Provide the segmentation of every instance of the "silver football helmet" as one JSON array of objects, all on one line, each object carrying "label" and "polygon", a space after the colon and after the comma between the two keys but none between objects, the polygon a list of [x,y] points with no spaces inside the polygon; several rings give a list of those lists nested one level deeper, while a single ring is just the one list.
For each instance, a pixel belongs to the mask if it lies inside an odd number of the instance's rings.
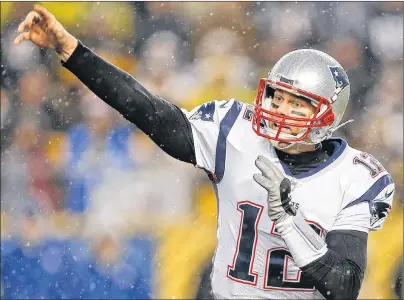
[{"label": "silver football helmet", "polygon": [[[350,97],[350,85],[348,77],[342,66],[331,56],[321,51],[309,49],[304,49],[291,52],[283,56],[274,66],[266,78],[261,79],[257,96],[254,103],[253,130],[259,135],[269,139],[275,146],[280,142],[286,142],[290,145],[297,143],[316,144],[330,137],[337,128],[343,116]],[[283,90],[308,100],[316,109],[314,114],[308,118],[304,118],[287,116],[270,111],[272,98],[276,89]],[[303,128],[297,135],[287,134],[281,131],[284,126],[291,126]],[[268,126],[268,121],[276,122],[278,126],[276,130],[272,129]]]}]

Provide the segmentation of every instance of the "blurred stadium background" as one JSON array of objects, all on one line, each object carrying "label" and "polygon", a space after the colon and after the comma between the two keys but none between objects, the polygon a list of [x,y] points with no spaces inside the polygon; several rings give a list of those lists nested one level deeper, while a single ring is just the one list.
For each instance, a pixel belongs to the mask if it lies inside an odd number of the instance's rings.
[{"label": "blurred stadium background", "polygon": [[[216,207],[213,191],[205,173],[168,157],[141,132],[108,107],[62,67],[54,53],[40,49],[27,42],[17,47],[12,46],[18,25],[34,3],[1,2],[1,290],[3,298],[178,298],[207,297],[210,262],[215,247]],[[207,101],[234,97],[245,102],[253,102],[259,80],[284,53],[299,48],[315,47],[336,57],[347,70],[352,84],[352,95],[346,118],[356,120],[339,131],[353,146],[369,152],[379,159],[393,176],[397,186],[393,209],[383,229],[370,235],[367,271],[360,297],[367,299],[392,299],[402,297],[400,278],[402,273],[403,233],[403,2],[318,2],[308,3],[247,2],[199,3],[158,2],[115,3],[97,2],[43,2],[69,31],[102,56],[135,76],[138,80],[157,94],[187,109]]]}]

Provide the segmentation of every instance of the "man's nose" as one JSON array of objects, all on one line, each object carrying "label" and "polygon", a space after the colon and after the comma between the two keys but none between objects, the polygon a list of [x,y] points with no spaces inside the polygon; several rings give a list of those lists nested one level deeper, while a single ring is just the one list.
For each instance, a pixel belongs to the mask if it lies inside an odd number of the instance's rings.
[{"label": "man's nose", "polygon": [[288,108],[285,102],[279,104],[277,109],[277,113],[281,115],[287,115],[288,113]]}]

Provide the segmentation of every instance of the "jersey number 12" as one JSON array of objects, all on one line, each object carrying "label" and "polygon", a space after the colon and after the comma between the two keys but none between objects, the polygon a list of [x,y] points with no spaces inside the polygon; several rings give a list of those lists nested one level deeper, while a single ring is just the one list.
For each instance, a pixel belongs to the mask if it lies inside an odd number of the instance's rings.
[{"label": "jersey number 12", "polygon": [[[231,279],[238,282],[255,286],[257,285],[258,274],[253,271],[256,248],[258,240],[258,226],[263,210],[263,206],[249,201],[243,201],[238,203],[237,208],[241,214],[241,218],[237,246],[233,261],[233,266],[228,265],[227,276]],[[264,289],[271,290],[298,291],[314,291],[315,287],[307,279],[299,268],[295,276],[288,277],[288,266],[292,260],[292,256],[286,247],[278,247],[267,250],[266,263],[264,277]],[[322,230],[313,224],[309,224],[319,235]]]}]

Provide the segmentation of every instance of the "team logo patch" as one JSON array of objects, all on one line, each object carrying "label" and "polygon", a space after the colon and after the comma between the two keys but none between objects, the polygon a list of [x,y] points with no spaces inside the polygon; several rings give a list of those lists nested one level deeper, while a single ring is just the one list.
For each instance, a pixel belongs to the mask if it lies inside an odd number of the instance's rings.
[{"label": "team logo patch", "polygon": [[205,121],[214,122],[215,104],[214,102],[209,102],[200,106],[200,108],[188,119],[193,120],[200,120]]},{"label": "team logo patch", "polygon": [[[247,106],[247,107],[243,115],[243,119],[248,120],[246,121],[251,121],[253,117],[254,113],[252,106]],[[260,119],[260,127],[263,128],[267,128],[266,123],[264,119]]]},{"label": "team logo patch", "polygon": [[389,213],[391,209],[391,207],[388,203],[379,201],[371,201],[370,203],[371,221],[370,219],[371,226],[373,226],[380,220],[382,220],[386,218]]}]

